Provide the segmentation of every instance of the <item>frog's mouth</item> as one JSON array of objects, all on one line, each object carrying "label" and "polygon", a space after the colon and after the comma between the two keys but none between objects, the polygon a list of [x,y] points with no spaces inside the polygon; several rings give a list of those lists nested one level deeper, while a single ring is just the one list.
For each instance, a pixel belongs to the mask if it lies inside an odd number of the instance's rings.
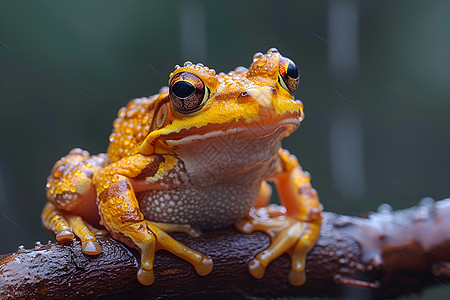
[{"label": "frog's mouth", "polygon": [[248,139],[249,141],[267,138],[275,140],[280,140],[289,135],[298,128],[303,116],[299,117],[298,113],[287,113],[280,116],[275,120],[271,117],[261,118],[255,121],[248,121],[244,119],[240,119],[218,124],[210,123],[201,127],[196,127],[184,128],[178,131],[165,132],[165,130],[161,130],[150,133],[138,149],[141,154],[148,155],[157,153],[162,154],[172,153],[175,149],[179,149],[194,143],[208,140],[212,141],[216,138],[235,137]]},{"label": "frog's mouth", "polygon": [[276,133],[283,132],[283,137],[287,136],[298,128],[301,120],[300,118],[287,118],[278,122],[272,123],[251,122],[249,123],[245,121],[232,122],[223,124],[210,124],[207,131],[203,128],[197,128],[183,129],[179,132],[162,135],[161,138],[171,145],[178,145],[187,144],[191,142],[213,139],[220,136],[238,135],[245,136],[249,138],[255,138],[259,139],[264,138]]}]

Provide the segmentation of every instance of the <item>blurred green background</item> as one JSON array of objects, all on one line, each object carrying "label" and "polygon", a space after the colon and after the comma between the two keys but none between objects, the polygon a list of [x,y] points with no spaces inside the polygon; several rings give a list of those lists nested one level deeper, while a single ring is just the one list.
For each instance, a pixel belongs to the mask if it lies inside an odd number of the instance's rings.
[{"label": "blurred green background", "polygon": [[[426,1],[231,1],[224,2],[191,1],[44,1],[0,1],[0,231],[2,239],[0,253],[14,252],[21,243],[28,248],[37,240],[55,239],[40,226],[40,212],[46,200],[44,188],[46,179],[55,161],[74,147],[81,147],[93,153],[105,152],[113,121],[119,108],[132,98],[152,95],[165,85],[174,66],[188,60],[201,62],[218,71],[229,71],[240,65],[249,66],[253,53],[275,47],[298,64],[301,74],[301,83],[296,95],[305,105],[306,117],[299,130],[284,142],[284,147],[297,155],[304,168],[309,171],[326,210],[353,215],[376,209],[381,203],[390,203],[395,210],[416,205],[425,195],[441,200],[450,194],[450,2]],[[421,297],[438,296],[433,289]]]}]

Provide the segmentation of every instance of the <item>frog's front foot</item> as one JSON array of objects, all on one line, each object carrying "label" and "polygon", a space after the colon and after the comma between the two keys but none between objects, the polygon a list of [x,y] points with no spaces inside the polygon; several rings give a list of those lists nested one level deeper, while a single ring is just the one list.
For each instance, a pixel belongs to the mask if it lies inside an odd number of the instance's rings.
[{"label": "frog's front foot", "polygon": [[161,250],[166,250],[192,264],[198,275],[204,276],[208,274],[212,271],[213,265],[212,259],[188,247],[169,236],[165,231],[170,232],[183,232],[195,237],[200,236],[201,232],[200,230],[187,224],[158,223],[147,221],[148,227],[154,235],[156,239],[156,251]]},{"label": "frog's front foot", "polygon": [[137,246],[141,254],[141,264],[137,274],[137,278],[140,283],[146,285],[151,285],[155,280],[153,268],[155,253],[160,250],[166,250],[192,264],[198,274],[202,276],[209,274],[212,270],[213,266],[213,262],[209,257],[198,252],[177,241],[170,236],[165,232],[183,232],[195,237],[201,234],[200,230],[186,224],[178,224],[160,223],[144,220],[140,222],[130,224],[122,229],[122,233],[126,236],[130,237],[133,243],[128,243],[126,238],[122,235],[113,235],[118,239],[132,247]]},{"label": "frog's front foot", "polygon": [[315,221],[313,216],[309,221],[303,221],[288,215],[282,206],[270,206],[257,209],[253,208],[248,215],[246,220],[236,222],[235,226],[242,232],[248,234],[257,231],[262,231],[269,235],[271,239],[271,243],[269,247],[255,256],[248,264],[249,272],[256,278],[262,278],[266,268],[269,264],[280,256],[285,253],[289,254],[291,258],[291,270],[289,276],[289,282],[293,285],[298,286],[303,284],[306,280],[305,271],[305,266],[306,256],[318,239],[320,231],[320,214]]}]

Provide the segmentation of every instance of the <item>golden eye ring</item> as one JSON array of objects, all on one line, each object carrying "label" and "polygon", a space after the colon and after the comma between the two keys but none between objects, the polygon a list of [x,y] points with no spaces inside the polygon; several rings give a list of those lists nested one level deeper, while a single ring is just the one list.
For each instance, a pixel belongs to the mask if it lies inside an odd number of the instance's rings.
[{"label": "golden eye ring", "polygon": [[173,107],[176,112],[183,114],[190,114],[200,110],[205,104],[209,97],[209,92],[208,88],[204,85],[203,81],[197,76],[191,73],[187,72],[182,72],[175,75],[171,80],[169,84],[169,97],[171,101]]},{"label": "golden eye ring", "polygon": [[281,57],[279,65],[279,75],[278,77],[280,85],[285,89],[292,94],[294,93],[298,86],[300,77],[300,74],[296,65],[292,60],[286,57]]}]

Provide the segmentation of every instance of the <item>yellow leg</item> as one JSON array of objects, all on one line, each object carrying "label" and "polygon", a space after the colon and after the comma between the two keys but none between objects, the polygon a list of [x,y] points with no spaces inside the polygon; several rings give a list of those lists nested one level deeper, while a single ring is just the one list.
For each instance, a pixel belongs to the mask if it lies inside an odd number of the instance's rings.
[{"label": "yellow leg", "polygon": [[320,223],[316,224],[298,220],[292,217],[286,215],[261,219],[254,215],[249,217],[249,220],[239,221],[235,223],[236,228],[244,233],[250,233],[256,231],[261,231],[267,233],[271,238],[271,244],[267,249],[257,254],[249,263],[248,267],[251,274],[256,278],[262,278],[266,268],[269,264],[283,254],[286,253],[291,256],[291,271],[289,276],[289,280],[292,285],[302,285],[306,279],[304,271],[306,258],[307,253],[311,250],[315,242],[318,238],[320,230]]},{"label": "yellow leg", "polygon": [[259,192],[258,197],[254,206],[256,208],[264,207],[268,205],[270,201],[270,198],[272,194],[272,189],[270,185],[265,181],[264,180],[261,184],[261,187]]},{"label": "yellow leg", "polygon": [[66,212],[62,212],[51,203],[49,201],[45,206],[42,212],[42,219],[44,227],[55,233],[57,241],[61,243],[72,241],[75,235],[81,240],[83,253],[91,255],[96,255],[101,253],[102,249],[96,240],[94,235],[89,228],[91,226],[83,221],[81,217]]},{"label": "yellow leg", "polygon": [[152,222],[145,220],[143,215],[140,211],[138,202],[135,196],[133,188],[129,179],[123,175],[115,174],[104,168],[105,176],[98,175],[96,184],[98,193],[98,201],[101,215],[105,225],[115,238],[123,242],[129,246],[140,250],[141,256],[141,265],[137,275],[138,280],[145,285],[151,285],[154,281],[154,275],[153,268],[155,252],[161,250],[166,250],[183,259],[192,264],[199,275],[205,275],[212,271],[212,260],[207,256],[195,251],[170,237],[165,231],[179,231],[187,233],[193,236],[199,236],[201,231],[185,224],[171,224]]},{"label": "yellow leg", "polygon": [[166,232],[180,232],[185,233],[193,237],[199,237],[201,234],[201,230],[192,226],[188,224],[181,224],[165,223],[159,222],[147,221],[148,223],[153,225]]},{"label": "yellow leg", "polygon": [[[134,223],[129,224],[120,228],[120,233],[123,235],[115,235],[115,238],[120,240],[126,242],[122,237],[128,237],[140,251],[141,255],[141,265],[138,271],[137,276],[138,281],[144,285],[151,285],[155,279],[153,270],[155,253],[160,250],[166,250],[183,259],[192,264],[199,275],[206,275],[210,273],[213,265],[212,261],[209,257],[198,252],[190,248],[175,240],[166,233],[151,222],[144,220]],[[113,230],[118,231],[118,227]]]},{"label": "yellow leg", "polygon": [[[154,281],[154,273],[153,268],[154,264],[154,260],[156,249],[156,239],[154,234],[150,230],[147,226],[147,224],[143,219],[142,221],[128,224],[120,229],[123,236],[129,237],[135,245],[139,248],[141,256],[141,264],[137,274],[137,278],[140,283],[144,285],[151,285]],[[114,236],[118,239],[125,242],[121,236]]]},{"label": "yellow leg", "polygon": [[54,233],[58,242],[62,243],[70,241],[75,237],[72,231],[68,222],[64,217],[60,211],[51,203],[47,202],[41,214],[41,218],[42,220],[43,226]]},{"label": "yellow leg", "polygon": [[151,223],[147,221],[149,229],[155,234],[157,243],[157,250],[166,250],[179,257],[185,260],[193,265],[199,275],[206,275],[210,273],[212,269],[213,265],[212,261],[209,257],[198,252],[190,248],[175,240],[162,230]]},{"label": "yellow leg", "polygon": [[97,255],[101,253],[102,249],[96,239],[94,235],[80,216],[74,215],[67,212],[66,218],[76,236],[81,240],[82,246],[82,252],[89,255]]},{"label": "yellow leg", "polygon": [[305,264],[307,255],[314,245],[315,241],[318,239],[320,230],[320,225],[302,222],[303,224],[303,232],[302,237],[291,251],[291,271],[289,275],[289,280],[292,284],[297,286],[301,285],[305,282],[306,278],[305,273]]},{"label": "yellow leg", "polygon": [[322,208],[318,200],[317,193],[311,186],[309,174],[303,172],[298,164],[297,159],[284,150],[280,150],[279,155],[281,172],[277,176],[275,183],[284,207],[270,205],[256,210],[257,206],[251,210],[246,220],[236,222],[235,226],[242,232],[249,233],[256,231],[266,232],[271,238],[271,245],[265,250],[257,254],[255,258],[251,260],[248,267],[251,274],[257,278],[261,278],[264,274],[266,267],[285,252],[291,256],[291,270],[289,276],[289,280],[292,285],[301,285],[306,281],[305,270],[305,263],[307,254],[319,237],[321,220],[321,212]]}]

